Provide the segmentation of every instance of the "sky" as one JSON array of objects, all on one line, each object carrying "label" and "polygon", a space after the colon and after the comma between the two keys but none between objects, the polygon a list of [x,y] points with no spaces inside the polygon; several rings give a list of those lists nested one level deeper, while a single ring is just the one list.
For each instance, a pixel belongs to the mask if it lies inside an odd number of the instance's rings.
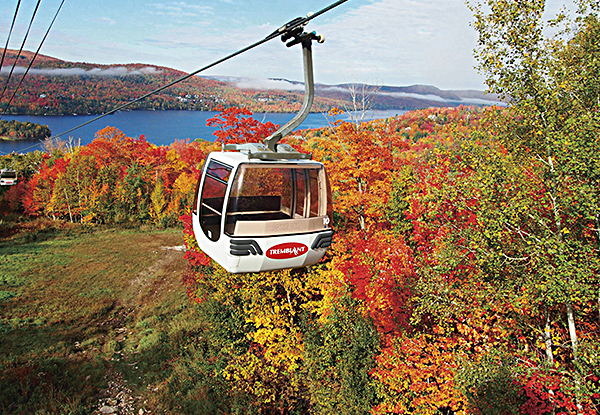
[{"label": "sky", "polygon": [[[192,72],[263,38],[290,20],[327,7],[333,0],[274,1],[258,0],[149,0],[66,0],[39,53],[68,61],[104,64],[141,63]],[[433,85],[442,89],[470,89],[485,90],[484,77],[477,72],[473,51],[477,42],[477,34],[471,26],[472,16],[463,0],[351,0],[312,20],[306,29],[324,34],[326,43],[313,45],[314,82],[324,84],[367,83],[381,85],[405,86],[418,84]],[[287,48],[278,38],[200,74],[206,76],[248,77],[250,83],[271,78],[283,78],[295,81],[303,81],[301,46]],[[34,52],[38,48],[62,0],[42,0],[23,49]],[[20,49],[37,2],[33,0],[22,0],[9,44],[10,49]],[[6,43],[18,0],[0,0],[0,48]],[[548,13],[555,14],[567,0],[547,0]]]}]

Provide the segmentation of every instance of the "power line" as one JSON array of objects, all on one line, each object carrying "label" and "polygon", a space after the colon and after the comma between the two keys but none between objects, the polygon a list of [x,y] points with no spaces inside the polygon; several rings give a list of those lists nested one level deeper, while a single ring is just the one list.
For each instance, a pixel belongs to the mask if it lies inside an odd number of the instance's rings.
[{"label": "power line", "polygon": [[41,42],[34,55],[30,61],[28,66],[25,72],[21,78],[19,83],[15,89],[4,110],[0,116],[0,120],[3,118],[11,103],[15,96],[23,81],[27,75],[35,60],[38,55],[40,50],[48,35],[59,13],[65,1],[66,0],[62,0],[62,1],[57,10]]},{"label": "power line", "polygon": [[6,83],[2,92],[0,95],[0,102],[2,99],[6,91],[10,79],[16,66],[18,60],[24,47],[26,41],[33,23],[35,17],[40,4],[41,0],[38,0],[34,11],[27,30],[24,38],[16,58],[13,64]]}]

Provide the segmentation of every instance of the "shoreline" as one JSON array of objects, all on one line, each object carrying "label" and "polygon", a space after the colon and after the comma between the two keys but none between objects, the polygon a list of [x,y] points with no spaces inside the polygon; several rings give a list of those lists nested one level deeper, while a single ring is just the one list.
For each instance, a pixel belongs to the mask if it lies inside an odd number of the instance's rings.
[{"label": "shoreline", "polygon": [[20,138],[12,139],[8,137],[2,136],[0,136],[0,142],[17,142],[36,141],[43,141],[47,138]]}]

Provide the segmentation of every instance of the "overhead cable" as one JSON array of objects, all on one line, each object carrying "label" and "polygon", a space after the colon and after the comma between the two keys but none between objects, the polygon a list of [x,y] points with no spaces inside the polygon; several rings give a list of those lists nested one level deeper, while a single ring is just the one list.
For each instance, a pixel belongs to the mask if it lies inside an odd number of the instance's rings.
[{"label": "overhead cable", "polygon": [[40,4],[41,0],[38,0],[34,11],[27,30],[24,38],[16,58],[13,64],[6,83],[2,92],[0,95],[0,103],[4,96],[10,79],[16,66],[18,60],[21,54],[25,44],[31,28],[38,9]]},{"label": "overhead cable", "polygon": [[21,0],[18,0],[16,7],[15,13],[13,17],[13,21],[12,21],[5,47],[3,51],[1,60],[0,61],[0,72],[3,65],[4,60],[9,43],[12,32],[13,29],[15,24]]},{"label": "overhead cable", "polygon": [[[49,139],[55,139],[65,135],[89,124],[125,108],[148,97],[172,86],[188,79],[204,71],[271,40],[304,26],[313,19],[348,1],[349,0],[339,0],[316,13],[312,13],[302,18],[296,18],[282,26],[264,38],[248,46],[230,54],[212,63],[169,83],[138,98],[116,107],[108,112],[103,114],[77,126],[52,137]],[[42,142],[40,142],[23,150],[28,150],[42,144]]]},{"label": "overhead cable", "polygon": [[26,70],[19,82],[7,104],[4,110],[0,116],[0,120],[2,119],[9,107],[23,81],[27,75],[35,60],[38,55],[40,50],[46,39],[57,17],[65,1],[66,0],[62,0],[42,40],[34,55],[30,61]]},{"label": "overhead cable", "polygon": [[202,72],[267,42],[280,36],[306,25],[310,21],[315,18],[348,1],[349,0],[338,0],[338,1],[315,13],[312,13],[302,18],[297,18],[287,23],[264,38],[248,46],[230,54],[214,62],[150,92],[136,99],[121,105],[103,114],[51,138],[58,138],[82,127],[123,109],[150,96],[181,82],[186,80]]}]

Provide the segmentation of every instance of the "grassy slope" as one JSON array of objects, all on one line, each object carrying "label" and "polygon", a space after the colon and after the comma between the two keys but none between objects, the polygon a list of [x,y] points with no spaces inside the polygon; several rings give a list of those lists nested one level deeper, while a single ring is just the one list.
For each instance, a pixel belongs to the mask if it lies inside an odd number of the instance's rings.
[{"label": "grassy slope", "polygon": [[[202,357],[202,324],[195,316],[195,305],[190,304],[181,281],[187,270],[182,252],[163,248],[182,245],[181,230],[100,230],[86,231],[79,227],[57,230],[55,224],[41,223],[26,231],[10,232],[0,226],[0,259],[0,405],[1,411],[18,414],[47,413],[90,413],[103,405],[118,406],[121,413],[137,413],[141,408],[146,412],[194,413],[219,403],[202,401],[201,396],[208,396],[215,388],[202,379],[202,367],[189,371]],[[184,382],[187,390],[180,390]]]}]

